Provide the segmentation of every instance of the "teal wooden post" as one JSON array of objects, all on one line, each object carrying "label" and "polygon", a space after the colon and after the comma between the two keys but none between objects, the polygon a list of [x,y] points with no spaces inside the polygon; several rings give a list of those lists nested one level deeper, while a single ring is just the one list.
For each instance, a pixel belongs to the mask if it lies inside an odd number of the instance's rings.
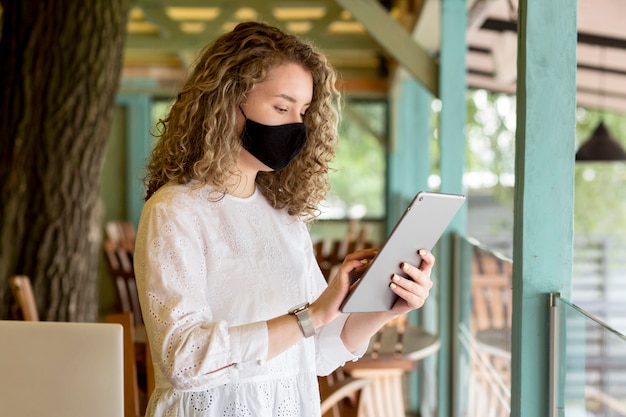
[{"label": "teal wooden post", "polygon": [[387,214],[387,232],[389,233],[406,208],[411,199],[417,191],[426,190],[428,185],[428,177],[431,171],[430,142],[431,133],[430,124],[430,104],[432,97],[429,92],[414,79],[407,78],[398,82],[397,94],[392,104],[392,109],[394,132],[388,149]]},{"label": "teal wooden post", "polygon": [[[441,176],[441,192],[464,194],[463,179],[465,160],[466,90],[466,53],[467,3],[463,0],[442,0],[441,25],[440,96],[443,105],[440,116]],[[436,272],[438,303],[438,330],[441,346],[438,358],[438,396],[437,413],[439,417],[451,416],[454,409],[452,388],[454,379],[452,365],[456,332],[453,326],[454,301],[452,280],[453,270],[453,241],[454,233],[464,234],[467,220],[467,205],[464,205],[438,244]]]},{"label": "teal wooden post", "polygon": [[423,86],[416,81],[412,80],[405,82],[407,98],[413,110],[411,114],[407,114],[406,121],[407,136],[412,144],[411,148],[407,150],[407,164],[412,167],[414,174],[412,182],[413,188],[409,194],[411,199],[417,191],[429,189],[428,180],[433,168],[431,146],[432,131],[431,118],[431,103],[433,98],[431,93]]},{"label": "teal wooden post", "polygon": [[[412,199],[417,192],[428,189],[428,178],[432,169],[430,139],[431,141],[430,108],[432,96],[420,83],[411,78],[403,78],[398,84],[392,111],[393,117],[394,135],[389,147],[388,158],[388,189],[387,232],[389,233]],[[419,407],[419,374],[414,370],[409,376],[409,406],[411,412],[417,412]],[[409,313],[409,321],[414,324],[418,324],[419,318],[418,312]]]},{"label": "teal wooden post", "polygon": [[151,123],[151,98],[147,95],[119,95],[116,99],[117,104],[126,107],[126,137],[127,141],[126,150],[126,165],[127,169],[126,182],[126,190],[127,212],[128,220],[137,226],[143,205],[144,189],[142,181],[145,175],[145,163],[151,149],[151,137],[150,133]]},{"label": "teal wooden post", "polygon": [[577,42],[576,20],[577,4],[576,0],[521,0],[519,4],[516,157],[513,299],[511,417],[549,416],[549,292],[559,292],[567,298],[571,295],[575,137],[576,50]]}]

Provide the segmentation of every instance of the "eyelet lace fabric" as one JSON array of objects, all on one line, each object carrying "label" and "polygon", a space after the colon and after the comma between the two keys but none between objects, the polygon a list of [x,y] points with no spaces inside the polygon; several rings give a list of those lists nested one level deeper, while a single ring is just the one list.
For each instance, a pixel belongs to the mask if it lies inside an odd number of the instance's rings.
[{"label": "eyelet lace fabric", "polygon": [[156,388],[148,407],[147,416],[187,417],[226,416],[314,416],[320,414],[317,375],[325,375],[349,360],[356,360],[362,352],[353,355],[344,348],[339,336],[346,317],[341,317],[270,361],[266,361],[268,342],[266,320],[285,314],[292,307],[305,301],[313,301],[324,290],[326,283],[315,261],[310,238],[305,223],[281,210],[273,209],[258,190],[251,197],[243,199],[227,195],[217,202],[211,202],[209,186],[167,185],[154,194],[145,205],[138,229],[135,253],[135,270],[141,305],[155,368]]}]

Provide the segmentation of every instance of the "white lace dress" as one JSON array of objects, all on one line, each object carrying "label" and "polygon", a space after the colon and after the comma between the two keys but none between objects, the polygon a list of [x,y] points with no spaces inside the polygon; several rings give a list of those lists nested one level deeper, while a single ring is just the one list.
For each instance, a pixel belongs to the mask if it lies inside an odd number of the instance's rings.
[{"label": "white lace dress", "polygon": [[353,356],[338,338],[347,316],[343,316],[319,330],[314,337],[305,339],[272,360],[266,361],[268,346],[267,320],[286,313],[290,308],[303,302],[315,300],[327,285],[314,258],[311,241],[305,223],[281,210],[273,209],[258,190],[251,197],[243,199],[227,195],[217,203],[209,200],[210,188],[169,184],[156,192],[146,203],[139,223],[135,253],[135,269],[142,310],[155,368],[156,388],[148,406],[147,416],[256,416],[320,416],[320,400],[316,375],[325,375],[349,360],[356,360],[367,346]]}]

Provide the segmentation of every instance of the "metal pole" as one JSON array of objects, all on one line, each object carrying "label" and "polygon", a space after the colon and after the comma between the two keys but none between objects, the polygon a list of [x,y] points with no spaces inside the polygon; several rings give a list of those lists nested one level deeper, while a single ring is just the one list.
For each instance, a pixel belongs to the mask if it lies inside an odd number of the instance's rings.
[{"label": "metal pole", "polygon": [[556,417],[562,416],[562,407],[559,407],[560,389],[560,363],[561,359],[560,350],[561,348],[560,341],[561,330],[559,310],[557,304],[557,298],[561,295],[557,291],[550,294],[550,335],[549,342],[550,346],[549,353],[550,366],[549,377],[550,392],[549,397],[549,417]]}]

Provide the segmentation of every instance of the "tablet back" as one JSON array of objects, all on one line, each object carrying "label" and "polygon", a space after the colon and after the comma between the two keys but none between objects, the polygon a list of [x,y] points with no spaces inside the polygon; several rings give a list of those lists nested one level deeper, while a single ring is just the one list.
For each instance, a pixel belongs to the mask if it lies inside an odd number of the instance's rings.
[{"label": "tablet back", "polygon": [[389,287],[393,273],[407,277],[400,269],[400,264],[404,261],[418,266],[422,259],[417,254],[418,249],[432,249],[466,199],[463,195],[428,192],[419,192],[408,207],[380,250],[367,269],[353,286],[341,307],[342,312],[361,312],[384,311],[391,309],[397,297]]},{"label": "tablet back", "polygon": [[0,321],[0,415],[15,417],[123,417],[123,328],[118,324],[50,322]]}]

